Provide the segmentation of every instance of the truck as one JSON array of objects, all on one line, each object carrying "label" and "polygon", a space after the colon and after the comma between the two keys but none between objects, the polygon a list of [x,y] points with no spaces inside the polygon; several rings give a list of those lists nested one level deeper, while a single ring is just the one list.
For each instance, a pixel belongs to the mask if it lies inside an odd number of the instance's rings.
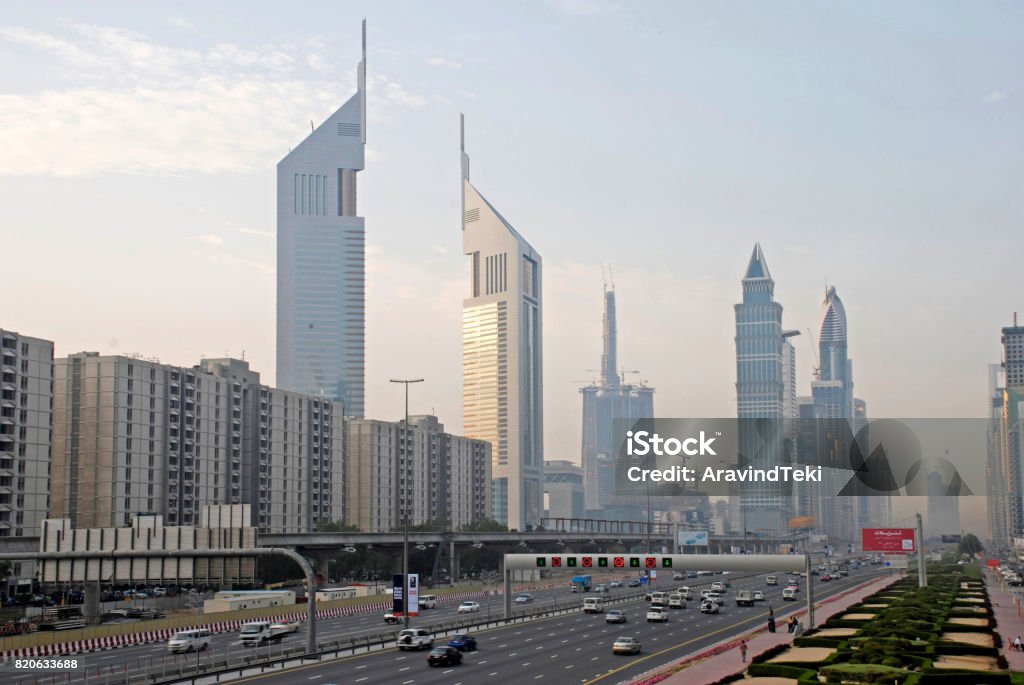
[{"label": "truck", "polygon": [[241,643],[245,646],[260,646],[281,641],[285,636],[298,630],[299,623],[272,623],[268,621],[253,621],[243,624],[240,633]]},{"label": "truck", "polygon": [[738,590],[735,595],[735,602],[737,606],[753,606],[755,601],[752,592],[748,590]]},{"label": "truck", "polygon": [[592,587],[592,577],[589,575],[581,575],[573,577],[571,584],[572,592],[589,592]]}]

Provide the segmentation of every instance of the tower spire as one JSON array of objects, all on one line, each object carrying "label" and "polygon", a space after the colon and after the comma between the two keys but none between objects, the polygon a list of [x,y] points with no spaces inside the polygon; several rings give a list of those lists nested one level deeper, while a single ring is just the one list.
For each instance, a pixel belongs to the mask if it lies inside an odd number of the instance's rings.
[{"label": "tower spire", "polygon": [[617,356],[617,325],[616,306],[614,289],[610,290],[606,289],[604,295],[603,340],[603,348],[601,370],[601,381],[603,386],[620,386],[620,378],[616,370],[618,365]]},{"label": "tower spire", "polygon": [[367,115],[366,73],[367,51],[367,28],[365,17],[362,22],[362,50],[361,54],[362,58],[358,66],[357,73],[357,86],[358,90],[361,95],[361,123],[360,127],[361,135],[361,141],[364,145],[367,141],[366,131]]}]

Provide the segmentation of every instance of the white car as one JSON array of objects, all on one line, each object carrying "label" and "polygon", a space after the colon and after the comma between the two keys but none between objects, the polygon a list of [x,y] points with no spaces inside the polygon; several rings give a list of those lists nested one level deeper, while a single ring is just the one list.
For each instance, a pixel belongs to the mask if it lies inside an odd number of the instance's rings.
[{"label": "white car", "polygon": [[652,606],[647,610],[646,617],[647,622],[667,622],[669,618],[669,613],[667,608],[659,606]]},{"label": "white car", "polygon": [[515,597],[515,603],[522,604],[529,603],[533,601],[533,596],[527,593],[523,593]]},{"label": "white car", "polygon": [[753,590],[753,601],[764,601],[765,597],[763,592],[759,590]]},{"label": "white car", "polygon": [[168,650],[172,653],[199,651],[205,650],[209,647],[211,638],[211,631],[207,629],[195,629],[177,632],[171,637],[167,645]]},{"label": "white car", "polygon": [[480,604],[476,602],[470,601],[465,601],[460,604],[456,612],[460,614],[465,613],[474,613],[480,611]]},{"label": "white car", "polygon": [[719,610],[718,605],[712,602],[705,602],[701,604],[700,612],[706,614],[718,614]]},{"label": "white car", "polygon": [[724,582],[716,581],[711,584],[710,589],[713,591],[724,591],[726,588]]}]

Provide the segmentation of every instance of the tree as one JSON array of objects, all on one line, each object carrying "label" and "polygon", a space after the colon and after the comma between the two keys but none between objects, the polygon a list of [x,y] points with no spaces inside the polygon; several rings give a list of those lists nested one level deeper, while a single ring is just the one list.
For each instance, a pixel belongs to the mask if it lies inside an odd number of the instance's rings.
[{"label": "tree", "polygon": [[485,518],[463,525],[461,529],[464,532],[508,532],[508,528],[496,520],[489,518]]},{"label": "tree", "polygon": [[321,520],[317,522],[316,528],[316,532],[361,532],[357,525],[348,524],[343,521],[331,521]]},{"label": "tree", "polygon": [[973,558],[979,553],[983,551],[984,547],[976,535],[969,533],[962,536],[961,540],[958,546],[958,554],[963,555],[967,555]]}]

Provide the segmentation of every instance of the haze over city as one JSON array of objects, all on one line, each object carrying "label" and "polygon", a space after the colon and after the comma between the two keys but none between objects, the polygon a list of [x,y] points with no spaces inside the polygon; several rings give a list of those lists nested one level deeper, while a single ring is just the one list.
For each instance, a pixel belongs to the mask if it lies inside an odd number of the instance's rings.
[{"label": "haze over city", "polygon": [[465,111],[474,181],[545,258],[545,458],[579,460],[579,384],[593,380],[600,358],[602,263],[612,263],[619,310],[619,354],[629,379],[656,386],[658,416],[735,416],[734,306],[753,243],[762,243],[787,327],[803,331],[796,343],[799,393],[808,393],[814,351],[806,329],[814,327],[826,284],[835,285],[847,308],[857,396],[867,400],[870,417],[983,416],[987,365],[1000,359],[999,331],[1022,306],[1021,150],[1020,6],[889,6],[878,3],[838,8],[708,7],[567,0],[506,4],[310,3],[301,17],[275,4],[246,4],[244,13],[192,3],[170,8],[122,3],[7,6],[0,27],[0,80],[0,191],[5,201],[6,273],[19,294],[4,303],[4,326],[54,340],[58,356],[82,350],[136,353],[187,366],[204,356],[242,355],[268,384],[274,382],[275,164],[353,91],[361,18],[369,20],[368,149],[359,208],[367,227],[367,415],[394,419],[402,409],[400,391],[387,378],[412,374],[428,380],[410,394],[413,412],[434,412],[454,433],[461,430],[461,305],[469,290],[460,242],[458,114]]}]

